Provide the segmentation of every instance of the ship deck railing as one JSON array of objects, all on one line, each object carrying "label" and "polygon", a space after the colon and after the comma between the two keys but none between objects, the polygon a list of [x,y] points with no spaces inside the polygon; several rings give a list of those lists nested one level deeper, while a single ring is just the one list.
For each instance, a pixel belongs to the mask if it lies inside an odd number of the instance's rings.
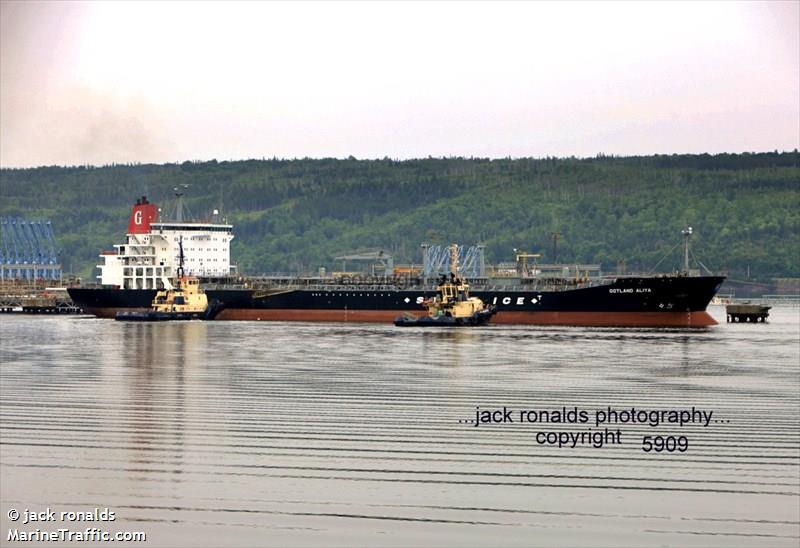
[{"label": "ship deck railing", "polygon": [[[386,284],[352,284],[330,283],[303,283],[272,280],[272,281],[259,280],[245,283],[229,284],[203,284],[204,290],[304,290],[332,292],[370,292],[410,290],[435,293],[438,289],[438,284],[434,283],[422,284],[413,283],[407,284],[400,283]],[[480,292],[487,291],[526,292],[549,291],[558,291],[608,285],[614,279],[581,280],[577,281],[568,279],[560,283],[494,284],[470,284],[470,290]]]},{"label": "ship deck railing", "polygon": [[[278,275],[265,275],[254,277],[243,276],[206,278],[202,280],[202,287],[207,290],[288,290],[343,291],[391,291],[411,289],[418,291],[435,292],[438,287],[438,278],[400,277],[396,278],[370,277],[344,279],[331,277]],[[537,276],[517,278],[489,278],[467,279],[471,291],[497,291],[518,292],[558,291],[596,287],[608,285],[617,280],[644,276],[640,274],[617,274],[597,277],[579,278],[570,277],[562,278]],[[798,303],[798,296],[773,295],[768,297],[788,303]],[[672,273],[668,274],[649,275],[648,277],[674,277],[682,274]],[[82,287],[102,287],[98,284],[86,284]]]}]

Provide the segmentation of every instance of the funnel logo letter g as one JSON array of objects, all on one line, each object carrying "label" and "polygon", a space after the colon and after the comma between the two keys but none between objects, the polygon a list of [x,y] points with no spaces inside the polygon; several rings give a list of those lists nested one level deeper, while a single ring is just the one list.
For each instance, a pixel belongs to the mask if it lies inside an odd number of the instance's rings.
[{"label": "funnel logo letter g", "polygon": [[134,215],[134,222],[137,226],[142,224],[142,212],[141,210],[137,210]]}]

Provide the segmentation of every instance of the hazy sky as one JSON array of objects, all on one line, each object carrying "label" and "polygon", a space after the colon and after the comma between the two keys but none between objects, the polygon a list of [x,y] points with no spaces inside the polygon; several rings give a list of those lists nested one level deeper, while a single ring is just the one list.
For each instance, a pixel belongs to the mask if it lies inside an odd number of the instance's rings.
[{"label": "hazy sky", "polygon": [[0,163],[3,167],[277,157],[322,157],[533,156],[787,150],[800,147],[800,2],[738,2],[504,3],[460,2],[134,3],[12,2],[0,1]]}]

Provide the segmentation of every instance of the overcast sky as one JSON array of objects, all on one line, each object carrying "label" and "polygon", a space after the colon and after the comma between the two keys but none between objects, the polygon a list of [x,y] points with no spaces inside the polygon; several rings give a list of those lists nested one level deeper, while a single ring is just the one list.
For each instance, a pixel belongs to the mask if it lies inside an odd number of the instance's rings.
[{"label": "overcast sky", "polygon": [[759,2],[484,3],[476,2],[122,3],[12,2],[0,2],[0,164],[4,167],[280,157],[408,158],[434,156],[579,156],[698,152],[789,150],[800,147],[800,2]]}]

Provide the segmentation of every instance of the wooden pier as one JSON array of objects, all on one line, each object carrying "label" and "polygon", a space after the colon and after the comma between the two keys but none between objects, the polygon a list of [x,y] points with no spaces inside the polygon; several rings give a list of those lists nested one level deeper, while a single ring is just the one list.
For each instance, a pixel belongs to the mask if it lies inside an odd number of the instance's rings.
[{"label": "wooden pier", "polygon": [[727,322],[730,323],[763,323],[767,320],[771,306],[748,304],[726,305]]}]

